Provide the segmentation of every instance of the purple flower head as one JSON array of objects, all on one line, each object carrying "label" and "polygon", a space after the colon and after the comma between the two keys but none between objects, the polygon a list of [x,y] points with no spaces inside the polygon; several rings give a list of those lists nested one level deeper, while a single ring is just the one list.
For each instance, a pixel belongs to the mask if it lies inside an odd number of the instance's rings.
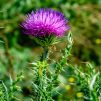
[{"label": "purple flower head", "polygon": [[35,14],[32,10],[31,14],[28,14],[26,19],[21,25],[22,28],[24,33],[30,35],[34,36],[35,37],[44,37],[54,35],[52,36],[60,37],[64,35],[67,30],[69,30],[70,27],[69,27],[67,23],[68,21],[64,16],[63,14],[57,11],[50,9],[40,9],[35,12]]}]

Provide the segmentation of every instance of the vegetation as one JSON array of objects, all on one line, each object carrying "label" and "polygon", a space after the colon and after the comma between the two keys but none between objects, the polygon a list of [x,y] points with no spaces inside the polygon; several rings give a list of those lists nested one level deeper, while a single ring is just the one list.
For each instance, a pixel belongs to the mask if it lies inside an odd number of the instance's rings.
[{"label": "vegetation", "polygon": [[[0,101],[101,101],[101,71],[101,26],[100,27],[101,19],[101,1],[99,0],[42,0],[1,0],[0,3]],[[33,10],[39,9],[40,8],[50,8],[58,10],[62,12],[69,20],[69,24],[71,27],[71,31],[64,37],[60,39],[53,45],[49,46],[49,57],[43,61],[39,61],[41,56],[41,59],[45,51],[41,46],[37,44],[33,37],[28,36],[23,34],[22,33],[20,25],[25,18],[25,14],[29,13]]]}]

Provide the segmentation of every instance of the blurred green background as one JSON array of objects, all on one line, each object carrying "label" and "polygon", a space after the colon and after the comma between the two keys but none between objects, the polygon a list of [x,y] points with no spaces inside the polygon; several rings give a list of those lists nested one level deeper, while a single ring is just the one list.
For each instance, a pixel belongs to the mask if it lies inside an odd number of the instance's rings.
[{"label": "blurred green background", "polygon": [[[83,62],[89,61],[94,63],[97,67],[100,67],[101,63],[101,0],[0,0],[0,79],[2,79],[6,80],[5,78],[7,74],[6,74],[10,67],[13,67],[15,72],[16,73],[25,68],[30,66],[29,63],[34,62],[32,61],[37,60],[37,56],[40,56],[41,52],[41,48],[29,37],[27,35],[23,35],[21,31],[20,30],[20,25],[21,23],[24,19],[26,14],[30,13],[33,9],[34,10],[41,8],[52,8],[60,11],[64,13],[64,15],[68,18],[70,26],[71,26],[71,30],[73,34],[74,43],[72,51],[72,56],[70,60],[71,63],[75,64],[79,64]],[[53,58],[55,53],[56,54],[55,56],[56,60],[59,56],[59,53],[55,51],[62,48],[65,47],[64,43],[60,44],[56,46],[56,50],[52,47],[53,51],[54,50]],[[23,86],[27,85],[28,81],[28,77],[30,76],[30,73],[27,73],[27,71],[24,73],[29,75],[26,75],[26,79],[27,83]],[[27,93],[29,92],[30,94],[30,90],[27,89]],[[67,86],[67,90],[71,87]],[[24,89],[25,91],[26,93],[26,89]],[[72,80],[74,79],[69,79]],[[28,101],[30,100],[25,100]]]}]

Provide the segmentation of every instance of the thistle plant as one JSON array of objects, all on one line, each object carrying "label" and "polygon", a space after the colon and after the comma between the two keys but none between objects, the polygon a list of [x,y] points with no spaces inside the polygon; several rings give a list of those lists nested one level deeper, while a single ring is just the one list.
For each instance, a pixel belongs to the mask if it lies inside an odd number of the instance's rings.
[{"label": "thistle plant", "polygon": [[54,67],[53,71],[52,68],[51,64],[48,63],[50,50],[49,49],[50,46],[57,42],[57,40],[64,36],[65,36],[65,34],[70,28],[68,24],[68,20],[65,18],[63,14],[57,11],[50,9],[41,9],[39,10],[38,10],[34,13],[32,10],[31,14],[28,14],[26,20],[21,24],[22,30],[25,34],[33,36],[35,40],[39,45],[43,47],[43,53],[38,61],[32,63],[33,67],[32,69],[33,71],[33,83],[32,81],[34,95],[33,98],[33,100],[40,101],[53,101],[53,94],[58,86],[59,82],[58,80],[58,76],[63,68],[64,65],[66,64],[68,55],[70,54],[71,47],[72,45],[71,34],[68,35],[68,39],[71,44],[67,46],[64,52],[63,51],[63,55],[58,63],[54,61]]}]

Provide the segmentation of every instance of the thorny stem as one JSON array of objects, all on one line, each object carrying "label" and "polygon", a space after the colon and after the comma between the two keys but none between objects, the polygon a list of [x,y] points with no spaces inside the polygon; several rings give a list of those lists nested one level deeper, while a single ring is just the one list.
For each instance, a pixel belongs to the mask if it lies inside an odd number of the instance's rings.
[{"label": "thorny stem", "polygon": [[[39,101],[43,101],[41,100],[46,101],[47,101],[47,97],[46,90],[44,87],[44,85],[43,79],[45,79],[47,78],[46,71],[46,66],[45,68],[41,67],[39,67],[38,72],[38,81],[39,85],[38,83],[40,89],[40,93],[38,94],[39,98]],[[48,57],[49,53],[48,55],[49,50],[48,47],[43,47],[43,52],[41,58],[40,56],[40,61],[43,62],[43,61],[48,59]],[[45,81],[47,80],[44,80]]]},{"label": "thorny stem", "polygon": [[6,37],[5,36],[1,34],[2,39],[3,38],[5,45],[5,54],[8,59],[8,72],[14,80],[15,77],[14,77],[13,64],[12,59],[10,54],[9,51],[8,41]]},{"label": "thorny stem", "polygon": [[43,53],[40,59],[40,61],[43,61],[48,59],[48,57],[49,53],[48,55],[49,50],[47,46],[45,47],[43,47]]}]

